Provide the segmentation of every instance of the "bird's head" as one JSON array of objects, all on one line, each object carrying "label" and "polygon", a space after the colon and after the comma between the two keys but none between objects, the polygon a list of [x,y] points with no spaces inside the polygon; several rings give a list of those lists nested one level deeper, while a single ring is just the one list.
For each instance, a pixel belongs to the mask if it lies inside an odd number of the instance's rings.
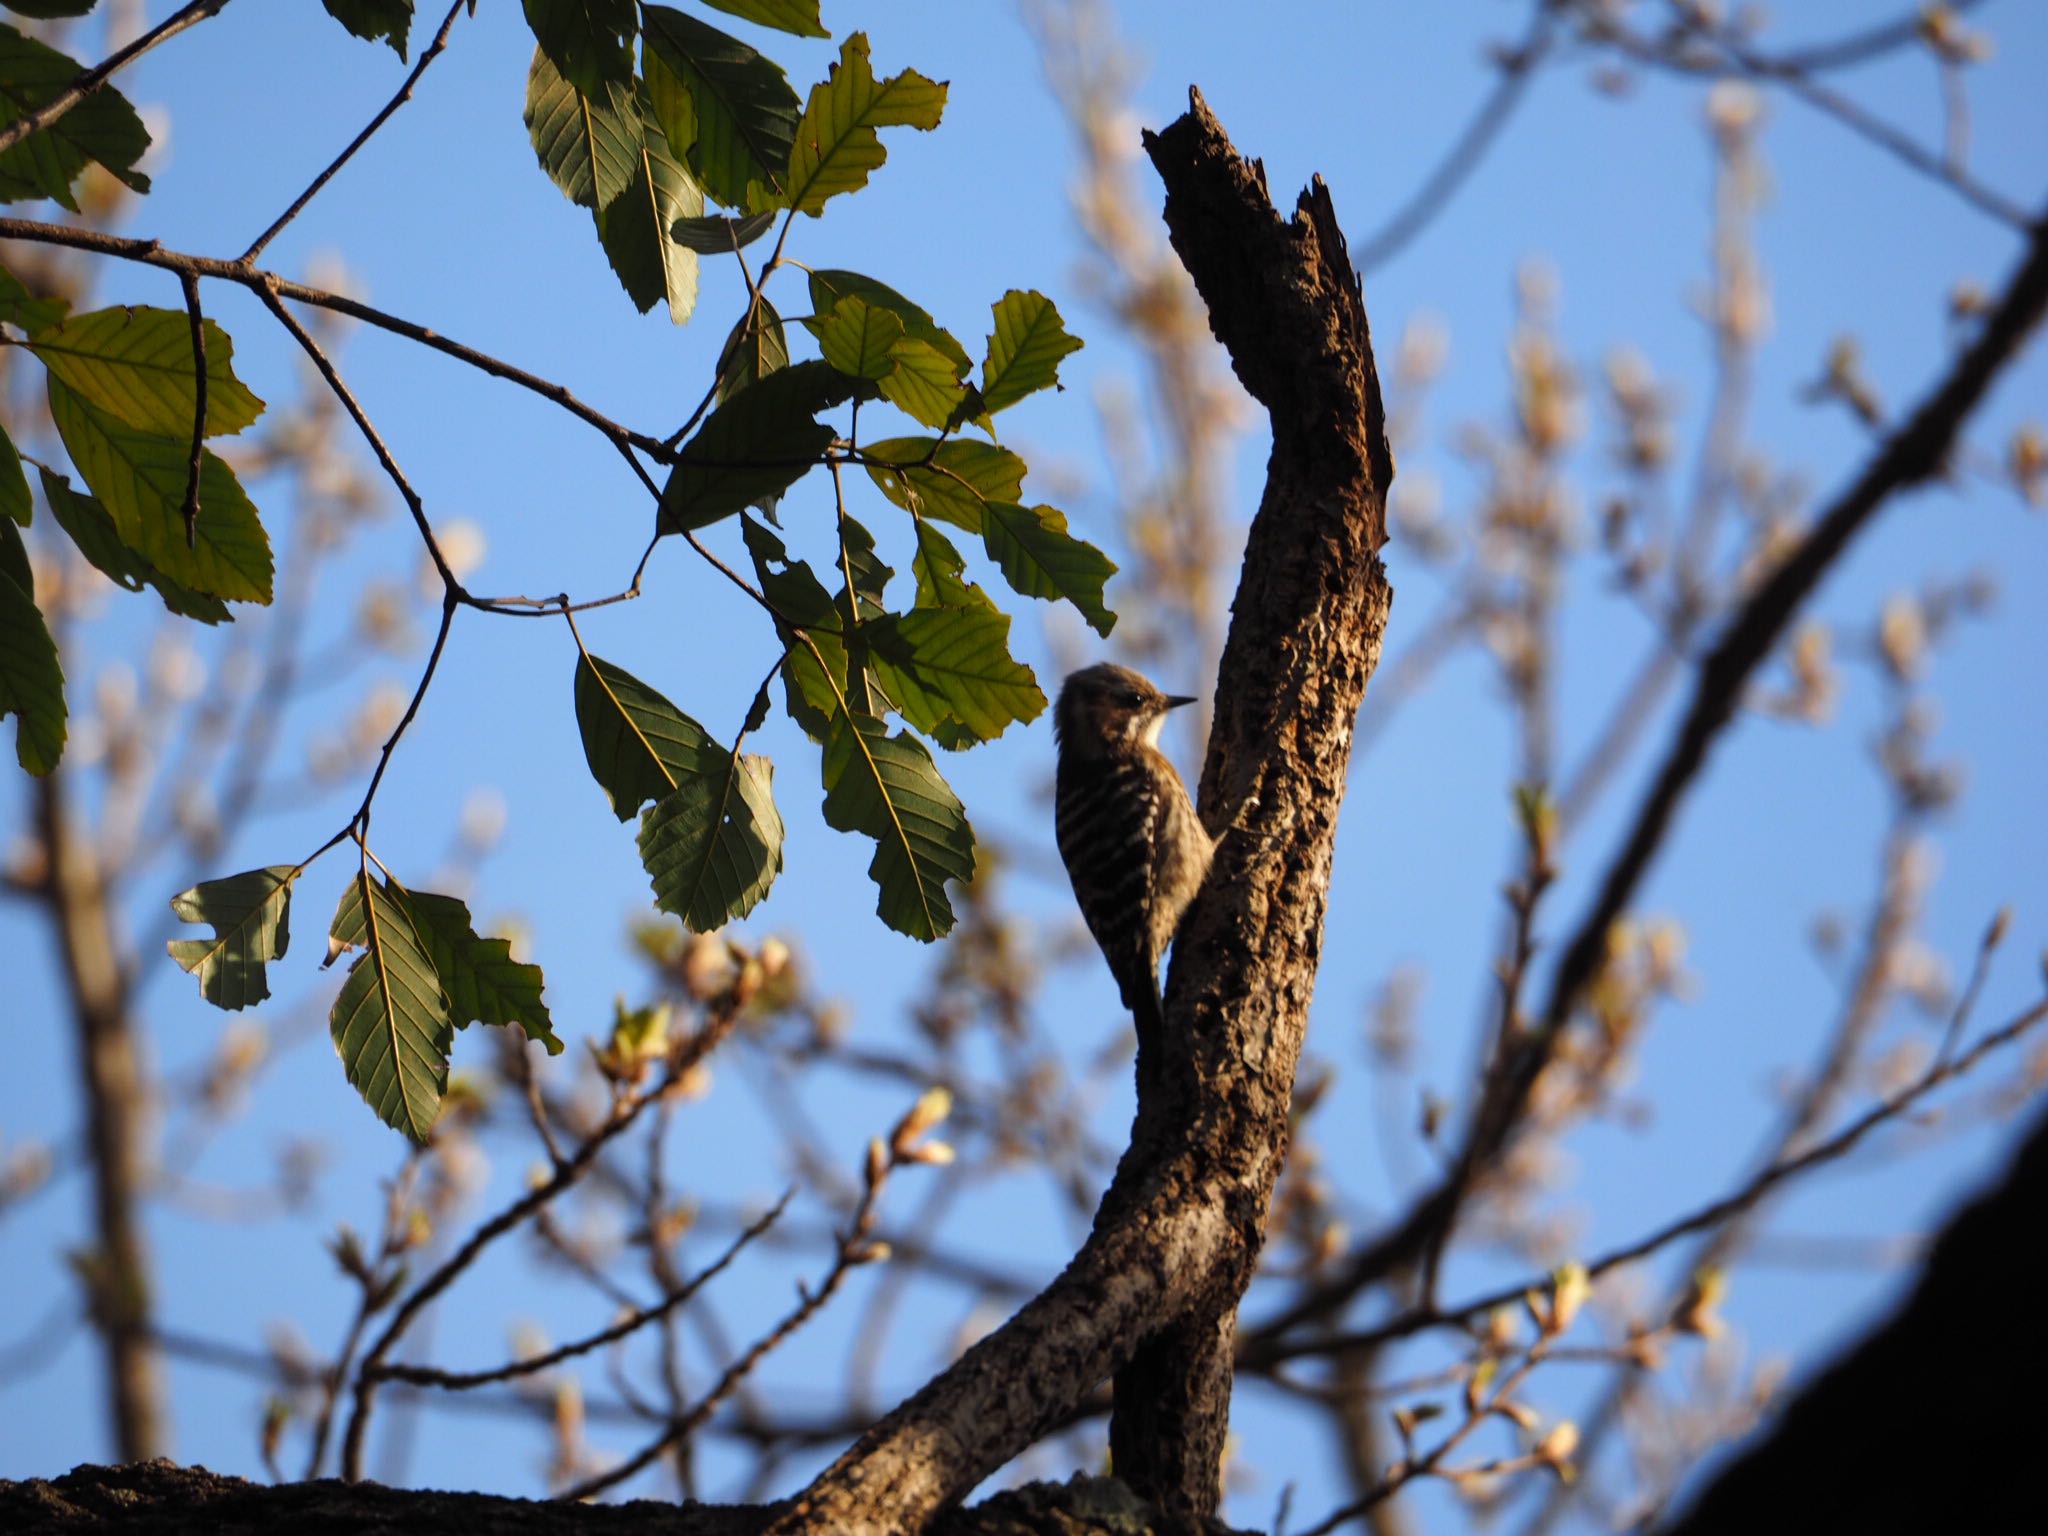
[{"label": "bird's head", "polygon": [[1155,745],[1164,717],[1169,710],[1195,701],[1191,697],[1166,695],[1138,672],[1112,663],[1099,663],[1071,674],[1061,688],[1054,719],[1056,737],[1064,748],[1086,752],[1109,750],[1122,746]]}]

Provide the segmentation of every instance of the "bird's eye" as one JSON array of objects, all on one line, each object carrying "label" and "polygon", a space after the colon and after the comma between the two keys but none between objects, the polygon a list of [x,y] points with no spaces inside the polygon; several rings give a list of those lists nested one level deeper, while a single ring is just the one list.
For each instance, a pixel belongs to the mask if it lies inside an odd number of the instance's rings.
[{"label": "bird's eye", "polygon": [[1143,701],[1140,695],[1134,690],[1125,690],[1122,697],[1122,702],[1126,707],[1133,708],[1140,706]]}]

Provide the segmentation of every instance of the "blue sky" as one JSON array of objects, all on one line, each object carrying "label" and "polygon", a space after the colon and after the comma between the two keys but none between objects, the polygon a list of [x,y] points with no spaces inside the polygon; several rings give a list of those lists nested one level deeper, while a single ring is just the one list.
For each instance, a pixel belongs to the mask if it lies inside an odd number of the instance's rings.
[{"label": "blue sky", "polygon": [[[1773,1075],[1805,1058],[1835,999],[1804,938],[1817,910],[1859,911],[1873,881],[1882,796],[1863,759],[1879,713],[1867,676],[1855,673],[1826,733],[1746,718],[1719,752],[1640,904],[1686,922],[1698,995],[1662,1015],[1639,1060],[1647,1127],[1592,1129],[1571,1144],[1587,1251],[1624,1239],[1723,1188],[1768,1120]],[[631,311],[579,211],[537,171],[519,113],[531,42],[513,5],[464,19],[414,101],[270,249],[265,264],[291,276],[338,252],[369,301],[561,382],[611,417],[664,433],[693,405],[743,289],[728,271],[707,269],[698,321],[681,329]],[[1558,332],[1589,383],[1610,346],[1632,343],[1678,391],[1680,451],[1690,455],[1705,402],[1709,338],[1688,305],[1706,277],[1709,159],[1698,87],[1649,77],[1612,99],[1572,67],[1544,73],[1505,142],[1427,233],[1365,284],[1382,355],[1416,317],[1441,319],[1451,358],[1403,472],[1437,475],[1456,514],[1474,486],[1447,444],[1460,421],[1501,422],[1516,265],[1539,256],[1559,273]],[[1069,139],[1014,7],[912,0],[862,9],[827,0],[834,32],[866,26],[878,71],[910,65],[952,86],[938,133],[895,133],[871,188],[797,228],[794,256],[868,272],[917,298],[973,347],[1006,288],[1042,289],[1090,344],[1066,365],[1067,388],[1005,418],[1032,463],[1076,473],[1088,489],[1066,502],[1080,534],[1114,545],[1092,390],[1134,366],[1077,285]],[[1366,1001],[1397,965],[1424,969],[1422,1082],[1452,1094],[1466,1065],[1509,842],[1510,747],[1491,674],[1468,657],[1358,762],[1344,816],[1310,1048],[1344,1073],[1319,1141],[1366,1222],[1401,1196],[1381,1160],[1362,1042]],[[478,912],[518,914],[572,1050],[640,983],[624,935],[647,895],[631,841],[587,776],[568,705],[573,650],[558,624],[462,615],[434,689],[380,796],[374,842],[399,874],[425,879],[473,788],[503,795],[509,830],[470,898]],[[1488,86],[1481,49],[1519,31],[1520,5],[1193,7],[1122,4],[1120,29],[1146,68],[1136,115],[1162,125],[1194,82],[1281,200],[1320,172],[1356,243],[1411,191]],[[2015,236],[1807,110],[1774,98],[1762,143],[1774,189],[1757,227],[1776,317],[1757,364],[1754,441],[1823,498],[1854,470],[1867,438],[1845,412],[1799,401],[1834,336],[1852,331],[1887,406],[1911,402],[1948,356],[1947,292],[1962,277],[1996,288],[2015,258]],[[2015,936],[1985,995],[1984,1023],[2029,998],[2048,923],[2048,739],[2028,681],[2048,651],[2043,522],[2012,495],[1975,480],[1898,505],[1827,583],[1817,612],[1857,625],[1893,590],[1986,568],[2005,595],[1935,662],[1942,753],[1967,762],[1968,796],[1944,822],[1927,939],[1960,972],[1991,912],[2010,902]],[[475,521],[489,543],[476,591],[596,593],[621,586],[648,535],[647,501],[608,446],[549,405],[392,337],[356,331],[343,368],[438,522]],[[170,128],[127,232],[206,254],[237,253],[396,87],[398,60],[344,35],[312,0],[239,5],[148,58],[122,86]],[[362,1107],[317,1039],[267,1078],[258,1106],[206,1172],[229,1182],[287,1133],[319,1135],[336,1150],[316,1213],[245,1231],[165,1216],[154,1227],[166,1324],[245,1342],[287,1317],[324,1349],[342,1325],[345,1295],[317,1243],[339,1218],[368,1226],[399,1147]],[[822,826],[812,752],[780,718],[763,732],[790,835],[786,874],[747,930],[789,934],[859,1030],[886,1042],[934,956],[874,920],[865,845]],[[678,546],[661,549],[643,600],[588,617],[583,638],[728,735],[773,653],[757,616]],[[2024,207],[2043,198],[2048,25],[2031,5],[1988,6],[1997,57],[1970,77],[1974,169]],[[14,956],[0,1122],[6,1141],[71,1134],[71,1061],[43,936],[18,906],[0,905],[0,951]],[[1823,1176],[1776,1224],[1824,1235],[1921,1231],[2000,1143],[1991,1125],[1909,1161]],[[0,1386],[0,1477],[48,1472],[103,1455],[92,1351],[77,1338],[36,1378]],[[1812,1351],[1868,1318],[1896,1277],[1761,1269],[1741,1275],[1732,1309],[1757,1352]],[[728,1080],[680,1120],[674,1179],[732,1199],[771,1197],[785,1176],[755,1099]],[[1647,640],[1640,626],[1588,579],[1567,601],[1564,741],[1580,743]],[[1051,854],[1050,820],[1028,791],[1051,761],[1045,720],[943,766],[976,820]],[[85,1187],[74,1177],[0,1225],[13,1329],[45,1314],[70,1285],[54,1254],[83,1234]],[[1003,1179],[960,1208],[951,1236],[1033,1274],[1056,1270],[1074,1236],[1036,1179]],[[1340,1496],[1327,1452],[1249,1393],[1236,1427],[1256,1476],[1230,1513],[1262,1523],[1286,1481],[1304,1515]],[[451,1418],[427,1425],[409,1475],[512,1493],[539,1489],[540,1438]],[[173,1371],[178,1457],[256,1474],[254,1386],[182,1366]],[[475,1277],[474,1301],[438,1325],[449,1355],[488,1359],[529,1311],[562,1338],[595,1321],[509,1264]],[[209,870],[157,869],[132,894],[135,927],[154,929],[163,899],[195,877],[299,858],[346,814],[341,802],[266,818]],[[373,574],[411,579],[418,548],[401,515],[386,515],[336,569],[311,620],[316,654],[348,633],[351,588]],[[150,1046],[167,1069],[204,1059],[224,1022],[164,960],[143,1000]],[[296,389],[290,344],[247,295],[213,284],[208,305],[236,339],[239,374],[273,402]],[[1844,77],[1856,98],[1928,138],[1940,121],[1934,71],[1907,57]],[[1071,1061],[1092,1055],[1120,1023],[1109,978],[1083,970],[1054,989],[1044,1013]],[[1989,451],[2048,406],[2048,360],[2038,348],[2008,374],[1971,433]],[[848,1167],[903,1096],[854,1086],[812,1105]],[[345,871],[332,859],[301,887],[300,938],[277,990],[288,1001],[316,986],[316,926]],[[763,1373],[792,1395],[843,1359],[849,1308]],[[1550,927],[1574,914],[1620,823],[1610,809],[1574,844]],[[957,1319],[900,1329],[885,1384],[915,1386]],[[1434,609],[1433,579],[1394,544],[1394,638]],[[1843,0],[1797,7],[1784,37],[1829,36],[1873,14]],[[1236,454],[1229,502],[1240,519],[1257,505],[1266,445],[1254,429]],[[176,303],[165,274],[108,269],[106,302]],[[82,671],[142,643],[136,614],[94,631]],[[821,75],[835,45],[772,41],[799,88]],[[1025,878],[1019,901],[1043,922],[1068,920],[1066,892]],[[286,730],[296,741],[350,692],[336,687],[294,705]],[[1018,618],[1018,655],[1043,664],[1039,609]],[[1128,1101],[1114,1094],[1096,1128],[1120,1140]],[[0,825],[18,825],[22,791],[0,779]],[[417,654],[372,669],[409,688]],[[733,1316],[772,1313],[780,1295],[747,1295]],[[820,492],[809,482],[784,512],[796,527]],[[523,1170],[504,1158],[491,1190],[512,1189]],[[1190,663],[1162,683],[1206,689]]]}]

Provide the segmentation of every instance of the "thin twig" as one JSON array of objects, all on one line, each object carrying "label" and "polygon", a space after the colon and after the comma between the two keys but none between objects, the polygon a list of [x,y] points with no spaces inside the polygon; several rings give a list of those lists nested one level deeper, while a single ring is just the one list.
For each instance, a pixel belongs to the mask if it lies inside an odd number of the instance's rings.
[{"label": "thin twig", "polygon": [[188,480],[181,512],[188,548],[195,548],[200,506],[200,490],[208,409],[208,370],[204,321],[200,300],[198,280],[194,274],[187,272],[179,274],[187,314],[194,360],[195,407],[188,470]]}]

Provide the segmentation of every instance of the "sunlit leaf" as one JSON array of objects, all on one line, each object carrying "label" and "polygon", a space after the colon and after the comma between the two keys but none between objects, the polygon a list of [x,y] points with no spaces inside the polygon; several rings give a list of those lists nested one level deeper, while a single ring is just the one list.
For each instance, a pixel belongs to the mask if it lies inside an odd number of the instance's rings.
[{"label": "sunlit leaf", "polygon": [[65,742],[67,713],[61,665],[56,646],[35,601],[25,552],[20,533],[12,522],[0,522],[0,717],[16,716],[16,757],[24,770],[40,776],[56,768]]},{"label": "sunlit leaf", "polygon": [[189,477],[189,442],[137,432],[105,417],[53,377],[47,386],[51,414],[65,446],[82,477],[112,515],[122,542],[174,581],[197,592],[232,600],[270,602],[273,566],[269,543],[255,511],[227,464],[209,450],[203,456],[196,542],[188,546],[181,513]]},{"label": "sunlit leaf", "polygon": [[821,24],[819,0],[703,0],[709,7],[773,28],[802,37],[825,38],[831,35]]},{"label": "sunlit leaf", "polygon": [[649,874],[658,907],[679,917],[692,931],[709,932],[751,911],[767,893],[782,866],[783,825],[772,799],[772,764],[764,756],[725,754],[710,774],[692,775],[643,814],[638,839],[643,866]]},{"label": "sunlit leaf", "polygon": [[825,361],[849,376],[880,381],[897,369],[890,349],[905,339],[903,321],[890,311],[872,306],[857,296],[846,296],[828,312],[804,322],[818,341]]},{"label": "sunlit leaf", "polygon": [[[122,306],[73,315],[33,333],[28,346],[57,377],[98,410],[136,430],[189,440],[198,403],[189,316],[182,310]],[[233,341],[211,319],[203,321],[208,389],[206,435],[237,434],[257,420],[265,405],[232,372]]]},{"label": "sunlit leaf", "polygon": [[[70,187],[88,162],[97,162],[136,192],[147,193],[150,179],[133,169],[151,141],[131,103],[111,86],[102,85],[53,122],[0,154],[0,202],[49,197],[74,214],[80,210]],[[84,72],[80,63],[8,26],[0,25],[0,128],[7,127],[59,96]]]},{"label": "sunlit leaf", "polygon": [[[698,215],[704,206],[703,192],[680,163],[671,157],[660,134],[647,134],[638,150],[634,179],[620,196],[594,215],[610,263],[638,309],[643,313],[665,299],[673,323],[685,324],[695,306],[698,292],[698,255],[672,239],[669,232],[674,223]],[[642,111],[651,111],[651,104],[642,90]]]},{"label": "sunlit leaf", "polygon": [[832,196],[859,189],[887,157],[876,130],[886,126],[908,126],[929,131],[937,126],[946,103],[947,86],[909,69],[878,81],[871,71],[867,36],[858,32],[849,35],[827,79],[811,89],[790,156],[786,189],[788,205],[817,217]]},{"label": "sunlit leaf", "polygon": [[1020,594],[1050,600],[1070,600],[1096,632],[1107,637],[1115,623],[1115,615],[1104,606],[1103,586],[1117,568],[1100,550],[1070,535],[1064,515],[1049,506],[1031,507],[995,501],[985,503],[984,544],[1011,587]]},{"label": "sunlit leaf", "polygon": [[972,740],[996,739],[1012,722],[1027,722],[1043,711],[1046,701],[1030,669],[1012,658],[1006,648],[1011,618],[989,606],[919,607],[906,614],[884,616],[861,628],[878,679],[907,722],[930,735],[950,720],[962,727]]},{"label": "sunlit leaf", "polygon": [[644,130],[632,84],[605,83],[586,96],[561,74],[547,54],[537,49],[529,73],[524,117],[540,166],[563,193],[580,206],[602,210],[631,186],[639,170]]},{"label": "sunlit leaf", "polygon": [[718,363],[715,399],[720,403],[760,379],[787,366],[789,358],[781,319],[767,298],[757,295],[726,341]]},{"label": "sunlit leaf", "polygon": [[917,547],[912,563],[919,607],[956,607],[993,606],[993,602],[982,588],[965,577],[965,562],[959,551],[930,520],[919,518],[916,524]]},{"label": "sunlit leaf", "polygon": [[68,478],[43,469],[39,474],[46,501],[54,518],[86,560],[121,587],[132,592],[154,587],[169,611],[210,625],[232,621],[232,614],[222,599],[194,591],[164,575],[123,541],[111,514],[97,499],[72,489]]},{"label": "sunlit leaf", "polygon": [[387,40],[403,62],[407,55],[409,29],[413,18],[414,0],[322,0],[325,9],[354,36],[368,41]]},{"label": "sunlit leaf", "polygon": [[632,77],[632,41],[637,28],[634,0],[524,0],[525,15],[538,45],[560,75],[586,96],[596,97],[610,89],[629,88]]},{"label": "sunlit leaf", "polygon": [[821,269],[810,273],[808,286],[813,309],[820,316],[832,310],[845,298],[856,297],[875,307],[889,310],[903,322],[905,335],[928,344],[944,355],[958,377],[963,377],[972,365],[968,354],[958,340],[938,325],[930,313],[891,287],[863,274],[839,269]]},{"label": "sunlit leaf", "polygon": [[831,427],[815,420],[818,413],[851,397],[854,383],[822,361],[807,361],[775,371],[720,404],[684,447],[663,491],[657,525],[663,535],[703,527],[766,497],[779,495],[820,461],[836,435]]},{"label": "sunlit leaf", "polygon": [[330,1013],[330,1032],[348,1079],[380,1119],[423,1145],[433,1128],[446,1087],[454,1027],[451,1006],[403,889],[359,870],[343,897],[330,932],[330,959],[344,948],[359,947],[363,950],[350,969]]},{"label": "sunlit leaf", "polygon": [[942,520],[971,533],[981,534],[988,501],[1016,502],[1027,470],[1022,458],[998,446],[974,440],[908,437],[870,442],[863,451],[863,458],[873,483],[896,505]]},{"label": "sunlit leaf", "polygon": [[271,866],[201,883],[171,899],[172,912],[184,923],[204,924],[214,929],[212,938],[169,940],[168,953],[182,969],[198,978],[204,999],[218,1007],[234,1011],[259,1003],[270,995],[266,963],[283,958],[288,948],[291,886],[299,871],[294,866]]},{"label": "sunlit leaf", "polygon": [[1012,290],[993,306],[994,325],[982,371],[981,393],[984,410],[991,415],[1036,391],[1056,386],[1059,361],[1084,344],[1065,330],[1053,301],[1034,291]]},{"label": "sunlit leaf", "polygon": [[[685,87],[693,103],[696,130],[687,161],[712,197],[726,206],[758,210],[778,203],[801,106],[781,67],[742,41],[670,7],[649,4],[644,8],[646,49]],[[760,183],[769,195],[750,203],[750,185]]]},{"label": "sunlit leaf", "polygon": [[924,341],[906,336],[895,342],[890,351],[891,371],[879,381],[881,395],[922,425],[943,430],[953,424],[962,411],[967,389],[955,376],[950,363],[940,351]]},{"label": "sunlit leaf", "polygon": [[891,928],[928,942],[946,934],[955,921],[945,882],[972,877],[975,842],[960,802],[939,774],[926,748],[907,733],[890,736],[881,720],[840,707],[832,716],[823,747],[824,819],[837,830],[863,833],[876,841],[877,851],[867,871],[878,887],[878,913]]}]

